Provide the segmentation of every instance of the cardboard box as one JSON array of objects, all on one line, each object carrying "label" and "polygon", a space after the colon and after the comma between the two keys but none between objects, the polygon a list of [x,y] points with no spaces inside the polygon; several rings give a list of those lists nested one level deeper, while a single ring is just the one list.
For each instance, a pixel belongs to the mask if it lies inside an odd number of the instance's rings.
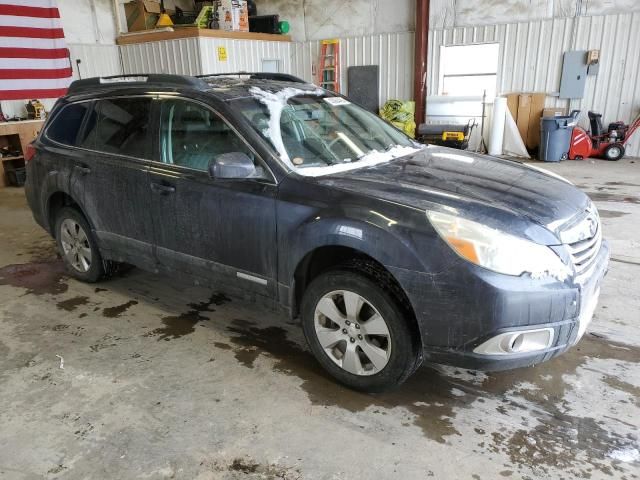
[{"label": "cardboard box", "polygon": [[541,136],[540,127],[540,120],[542,116],[545,104],[546,94],[542,93],[530,93],[531,102],[530,115],[529,114],[527,139],[525,142],[527,148],[532,149],[539,148]]},{"label": "cardboard box", "polygon": [[507,99],[507,105],[510,112],[515,122],[516,118],[517,120],[518,108],[519,94],[517,93],[512,93],[504,95]]},{"label": "cardboard box", "polygon": [[544,108],[542,116],[545,117],[566,116],[567,114],[566,108]]},{"label": "cardboard box", "polygon": [[[131,32],[146,30],[155,28],[157,22],[161,11],[160,0],[135,0],[124,5],[127,22],[128,31]],[[164,3],[168,14],[176,13],[168,7],[167,2]]]},{"label": "cardboard box", "polygon": [[232,31],[238,31],[249,32],[248,9],[246,0],[217,0],[216,4],[219,27],[221,30]]},{"label": "cardboard box", "polygon": [[540,120],[543,114],[546,93],[512,93],[506,95],[508,108],[516,123],[521,136],[527,148],[531,150],[538,148],[540,141]]},{"label": "cardboard box", "polygon": [[516,120],[516,123],[521,136],[528,149],[529,147],[527,144],[528,135],[529,131],[529,119],[531,114],[532,102],[530,95],[520,95],[518,99],[518,108]]}]

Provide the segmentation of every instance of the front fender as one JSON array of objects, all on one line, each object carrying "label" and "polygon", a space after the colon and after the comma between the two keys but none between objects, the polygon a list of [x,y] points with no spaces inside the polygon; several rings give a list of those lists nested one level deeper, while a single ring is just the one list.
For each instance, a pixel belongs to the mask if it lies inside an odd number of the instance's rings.
[{"label": "front fender", "polygon": [[363,253],[385,266],[418,271],[426,271],[426,266],[416,252],[411,236],[403,236],[405,228],[390,220],[371,214],[370,218],[358,220],[348,218],[315,216],[297,227],[292,233],[285,248],[286,256],[281,257],[285,260],[279,278],[288,280],[288,285],[292,285],[295,272],[298,265],[308,254],[321,247],[339,246],[353,249]]}]

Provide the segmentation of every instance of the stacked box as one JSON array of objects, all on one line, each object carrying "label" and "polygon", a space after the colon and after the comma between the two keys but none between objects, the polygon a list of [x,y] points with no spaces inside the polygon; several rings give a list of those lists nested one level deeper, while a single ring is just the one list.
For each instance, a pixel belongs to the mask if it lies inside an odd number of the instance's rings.
[{"label": "stacked box", "polygon": [[540,141],[540,119],[542,116],[546,97],[546,93],[511,93],[506,95],[508,108],[516,123],[520,134],[528,150],[533,150],[539,147]]},{"label": "stacked box", "polygon": [[238,31],[249,32],[248,9],[246,0],[217,0],[216,2],[218,23],[220,29],[228,31]]}]

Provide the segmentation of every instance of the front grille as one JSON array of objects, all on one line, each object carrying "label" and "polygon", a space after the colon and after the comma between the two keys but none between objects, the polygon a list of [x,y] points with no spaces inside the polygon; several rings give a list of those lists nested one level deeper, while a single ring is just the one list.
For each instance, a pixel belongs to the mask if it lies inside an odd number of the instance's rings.
[{"label": "front grille", "polygon": [[600,249],[602,242],[602,234],[600,222],[598,222],[596,232],[592,237],[571,243],[566,245],[577,273],[579,275],[585,272],[593,263]]}]

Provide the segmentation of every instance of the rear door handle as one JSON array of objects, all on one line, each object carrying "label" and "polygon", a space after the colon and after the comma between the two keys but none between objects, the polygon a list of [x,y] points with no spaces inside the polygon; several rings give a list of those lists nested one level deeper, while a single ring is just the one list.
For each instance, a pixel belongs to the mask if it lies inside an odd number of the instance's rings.
[{"label": "rear door handle", "polygon": [[91,171],[92,170],[88,167],[83,165],[76,165],[73,167],[83,175],[89,174]]},{"label": "rear door handle", "polygon": [[151,186],[152,191],[165,195],[167,194],[174,193],[175,191],[175,187],[170,185],[166,185],[153,182],[152,181]]}]

